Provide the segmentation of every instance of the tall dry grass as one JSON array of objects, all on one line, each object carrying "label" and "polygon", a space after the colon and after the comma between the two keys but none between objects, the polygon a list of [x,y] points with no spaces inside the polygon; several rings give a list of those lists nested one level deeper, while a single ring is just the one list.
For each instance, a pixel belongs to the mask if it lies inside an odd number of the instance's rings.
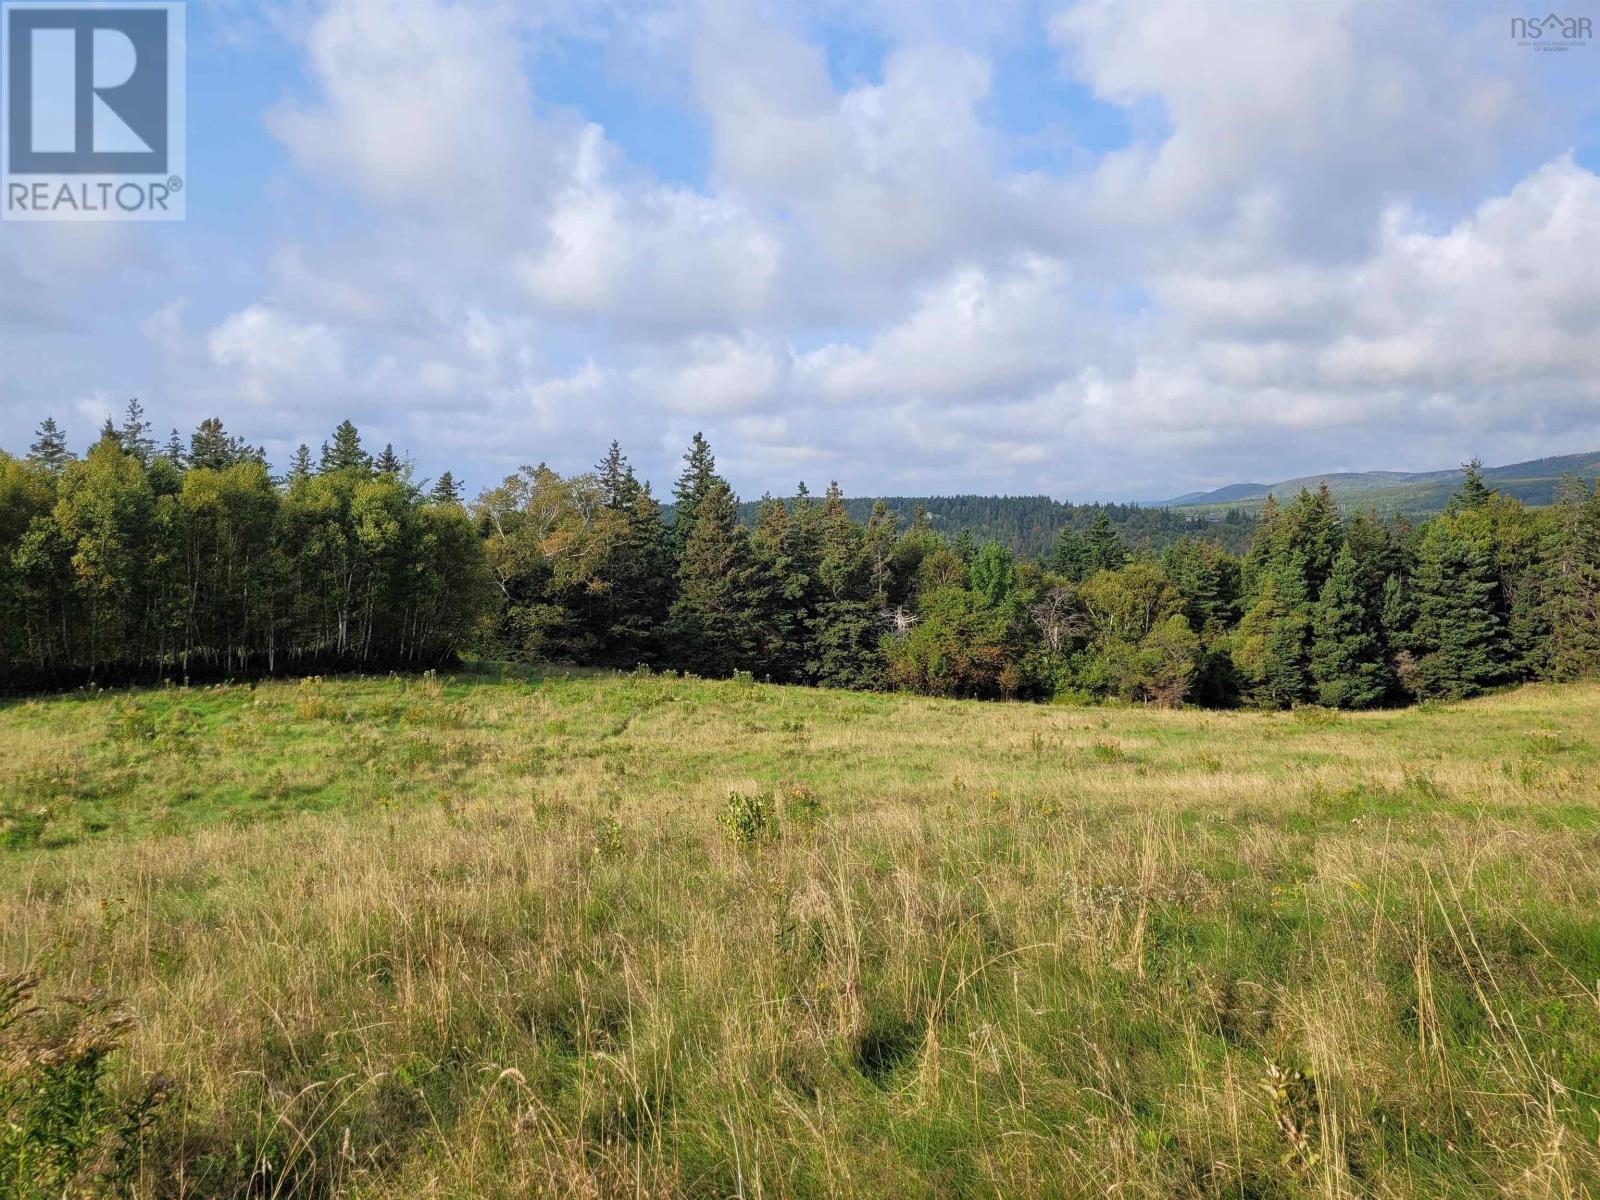
[{"label": "tall dry grass", "polygon": [[143,1196],[404,1197],[621,1196],[1587,1196],[1600,1187],[1600,687],[1536,688],[1448,709],[1336,717],[980,705],[651,678],[592,677],[481,682],[339,681],[37,701],[0,711],[6,851],[0,909],[3,965],[37,977],[44,1008],[91,991],[130,1015],[105,1086],[116,1101],[169,1089],[138,1146],[132,1189]]}]

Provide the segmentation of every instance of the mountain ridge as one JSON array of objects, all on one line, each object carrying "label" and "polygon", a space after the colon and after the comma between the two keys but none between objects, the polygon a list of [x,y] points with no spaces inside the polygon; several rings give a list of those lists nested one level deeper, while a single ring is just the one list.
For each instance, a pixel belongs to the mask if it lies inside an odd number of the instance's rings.
[{"label": "mountain ridge", "polygon": [[[1302,488],[1314,489],[1326,481],[1335,498],[1375,508],[1382,513],[1426,513],[1440,511],[1464,476],[1463,467],[1426,471],[1344,471],[1301,476],[1269,484],[1237,483],[1202,492],[1190,492],[1173,498],[1150,502],[1150,507],[1197,510],[1242,506],[1257,507],[1269,494],[1281,498],[1294,495]],[[1600,450],[1547,457],[1481,469],[1487,485],[1534,506],[1551,502],[1562,475],[1573,474],[1593,482],[1600,474]]]}]

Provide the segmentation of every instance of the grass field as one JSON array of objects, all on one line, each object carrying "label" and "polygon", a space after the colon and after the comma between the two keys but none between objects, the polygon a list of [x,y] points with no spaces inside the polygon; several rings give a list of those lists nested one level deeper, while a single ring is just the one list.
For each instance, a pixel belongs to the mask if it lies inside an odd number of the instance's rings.
[{"label": "grass field", "polygon": [[[1600,1186],[1600,686],[1531,688],[1463,705],[1367,715],[1174,712],[963,703],[660,677],[336,680],[54,698],[0,706],[0,969],[37,978],[36,1014],[0,1032],[0,1098],[11,1105],[10,1187],[45,1179],[47,1138],[70,1138],[37,1111],[42,1090],[84,1106],[83,1178],[106,1173],[146,1196],[370,1197],[631,1196],[1590,1196]],[[69,1059],[89,1085],[61,1082]]]}]

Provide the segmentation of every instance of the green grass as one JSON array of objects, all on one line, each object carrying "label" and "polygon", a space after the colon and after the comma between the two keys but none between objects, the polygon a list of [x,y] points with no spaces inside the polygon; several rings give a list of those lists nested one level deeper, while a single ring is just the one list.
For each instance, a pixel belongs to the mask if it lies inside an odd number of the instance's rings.
[{"label": "green grass", "polygon": [[551,672],[512,677],[356,679],[70,696],[0,706],[0,958],[40,980],[40,1045],[0,1056],[0,1074],[36,1071],[75,1013],[116,1005],[132,1024],[105,1027],[107,1112],[163,1098],[137,1142],[130,1187],[147,1196],[1302,1196],[1593,1195],[1600,1173],[1600,686],[1536,687],[1460,705],[1362,715],[1170,712],[965,703],[664,678]]}]

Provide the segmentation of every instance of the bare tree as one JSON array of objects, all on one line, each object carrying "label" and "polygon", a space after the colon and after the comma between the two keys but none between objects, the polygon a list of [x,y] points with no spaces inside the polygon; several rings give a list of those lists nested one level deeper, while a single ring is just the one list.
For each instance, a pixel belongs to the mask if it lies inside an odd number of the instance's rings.
[{"label": "bare tree", "polygon": [[1062,655],[1070,640],[1084,635],[1089,629],[1087,617],[1079,606],[1076,588],[1064,585],[1051,588],[1041,599],[1029,607],[1030,616],[1039,630],[1044,643],[1052,654]]},{"label": "bare tree", "polygon": [[881,618],[891,631],[896,640],[903,640],[920,620],[919,616],[909,611],[903,605],[882,612]]}]

